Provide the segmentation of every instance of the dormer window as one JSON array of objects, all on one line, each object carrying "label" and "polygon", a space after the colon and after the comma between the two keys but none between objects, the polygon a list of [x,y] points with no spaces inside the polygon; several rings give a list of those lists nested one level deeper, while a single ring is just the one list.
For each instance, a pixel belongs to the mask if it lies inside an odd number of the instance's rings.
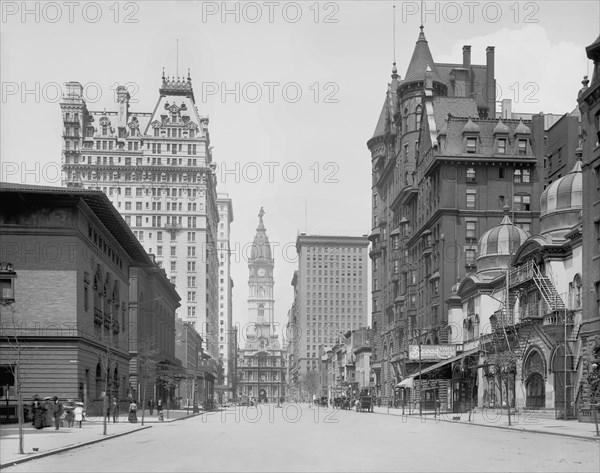
[{"label": "dormer window", "polygon": [[526,155],[527,153],[527,139],[519,139],[518,142],[518,154],[521,155]]},{"label": "dormer window", "polygon": [[507,142],[506,138],[499,138],[497,141],[497,148],[496,150],[497,154],[506,154],[506,148]]},{"label": "dormer window", "polygon": [[475,137],[467,137],[466,142],[466,149],[467,153],[476,153],[477,149],[477,138]]}]

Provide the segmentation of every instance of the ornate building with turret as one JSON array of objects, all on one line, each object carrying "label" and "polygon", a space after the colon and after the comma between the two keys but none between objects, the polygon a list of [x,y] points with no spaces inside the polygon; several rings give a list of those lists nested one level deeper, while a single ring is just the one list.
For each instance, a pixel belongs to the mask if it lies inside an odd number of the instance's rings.
[{"label": "ornate building with turret", "polygon": [[238,377],[237,384],[239,397],[245,396],[258,402],[267,403],[275,403],[285,396],[286,372],[286,362],[285,351],[281,346],[274,321],[274,280],[273,276],[274,260],[270,244],[263,221],[264,211],[261,207],[258,215],[259,222],[253,242],[248,266],[249,270],[249,290],[248,305],[249,323],[241,330],[241,336],[245,341],[244,349],[239,349],[238,364]]},{"label": "ornate building with turret", "polygon": [[[538,229],[539,203],[543,178],[537,171],[544,165],[544,117],[540,115],[528,120],[508,118],[499,119],[496,114],[494,47],[486,47],[486,65],[471,64],[471,46],[464,46],[462,64],[435,63],[422,27],[404,79],[398,74],[395,62],[381,113],[372,137],[367,143],[372,161],[372,223],[370,256],[372,260],[372,321],[374,336],[374,349],[372,359],[377,395],[390,400],[406,395],[397,385],[419,370],[419,359],[410,355],[418,345],[447,345],[453,329],[449,326],[445,304],[456,282],[475,270],[479,237],[503,219],[505,205],[509,205],[511,221],[523,231],[536,233]],[[438,356],[432,356],[420,364],[422,369],[444,360]],[[447,373],[438,376],[448,379]]]},{"label": "ornate building with turret", "polygon": [[63,122],[63,183],[70,187],[102,190],[121,214],[139,241],[165,271],[182,299],[177,316],[193,324],[206,342],[206,351],[215,359],[219,357],[218,323],[219,313],[219,264],[217,248],[217,233],[218,217],[215,167],[211,150],[207,117],[200,115],[195,102],[191,78],[168,78],[163,74],[158,100],[152,112],[133,111],[130,107],[130,94],[123,85],[116,89],[117,110],[90,111],[83,97],[83,86],[77,82],[67,82],[67,91],[60,104]]},{"label": "ornate building with turret", "polygon": [[471,406],[518,408],[521,413],[535,409],[535,415],[553,418],[575,418],[584,406],[578,389],[583,380],[581,340],[579,335],[582,324],[583,261],[582,252],[582,193],[581,149],[578,149],[576,163],[570,173],[551,184],[542,194],[540,200],[540,232],[531,236],[513,224],[507,214],[499,225],[481,235],[475,271],[454,287],[448,302],[448,320],[453,330],[448,342],[462,345],[471,356],[449,363],[448,408],[456,412],[464,412]]}]

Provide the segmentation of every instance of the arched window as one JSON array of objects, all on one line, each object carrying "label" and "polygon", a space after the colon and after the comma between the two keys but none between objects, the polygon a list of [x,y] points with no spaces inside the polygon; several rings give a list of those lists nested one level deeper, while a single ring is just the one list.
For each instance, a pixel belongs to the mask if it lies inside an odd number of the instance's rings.
[{"label": "arched window", "polygon": [[416,107],[415,114],[415,130],[416,130],[420,129],[421,123],[422,113],[422,109],[421,105],[419,105]]},{"label": "arched window", "polygon": [[573,280],[569,285],[569,308],[574,310],[581,309],[582,286],[582,282],[580,274],[576,274]]},{"label": "arched window", "polygon": [[258,309],[258,316],[259,318],[263,318],[264,316],[264,304],[259,304]]}]

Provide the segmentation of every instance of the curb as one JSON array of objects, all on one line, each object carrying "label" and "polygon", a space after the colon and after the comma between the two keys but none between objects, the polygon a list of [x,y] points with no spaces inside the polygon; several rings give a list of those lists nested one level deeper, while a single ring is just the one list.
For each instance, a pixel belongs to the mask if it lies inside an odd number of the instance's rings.
[{"label": "curb", "polygon": [[29,461],[38,459],[55,454],[94,444],[133,433],[152,428],[152,426],[145,426],[132,430],[111,435],[92,440],[57,448],[49,451],[26,457],[17,459],[6,463],[0,464],[0,469],[6,468]]},{"label": "curb", "polygon": [[[45,452],[22,458],[5,463],[0,464],[0,470],[12,466],[29,461],[45,457],[51,455],[64,452],[70,450],[84,446],[90,445],[114,438],[137,432],[151,428],[152,425],[139,426],[137,429],[110,435],[97,439],[61,447]],[[187,415],[183,417],[175,419],[170,419],[164,423],[169,423],[182,420],[189,419],[189,418],[202,415],[205,412],[199,412],[201,413]],[[150,422],[153,423],[162,423],[160,422]],[[145,423],[151,423],[146,421]]]},{"label": "curb", "polygon": [[[466,425],[484,427],[502,429],[522,433],[533,433],[575,438],[595,442],[600,441],[600,437],[592,437],[568,433],[546,431],[530,429],[499,425],[482,424],[478,423],[454,421],[445,419],[430,419],[436,422],[444,422],[459,425]],[[394,416],[398,417],[402,417],[401,415],[391,414],[383,412],[374,412],[377,414]],[[404,417],[417,419],[420,418],[412,414]],[[427,419],[426,415],[424,419]]]}]

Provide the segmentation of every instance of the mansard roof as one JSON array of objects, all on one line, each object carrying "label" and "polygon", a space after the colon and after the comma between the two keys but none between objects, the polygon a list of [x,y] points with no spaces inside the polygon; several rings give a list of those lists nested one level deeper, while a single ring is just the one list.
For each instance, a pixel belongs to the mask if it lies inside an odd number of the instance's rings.
[{"label": "mansard roof", "polygon": [[[448,118],[448,129],[447,142],[444,155],[467,155],[463,142],[463,129],[468,121],[469,117],[461,117],[450,115]],[[494,134],[494,130],[498,123],[497,119],[486,119],[470,117],[473,122],[477,124],[480,129],[477,155],[483,155],[482,154],[491,156],[497,153]],[[514,146],[514,141],[515,131],[520,121],[512,119],[504,119],[503,122],[509,129],[509,146],[512,150]],[[519,156],[525,162],[535,157],[534,156]],[[506,156],[516,155],[518,153],[507,150]]]}]

